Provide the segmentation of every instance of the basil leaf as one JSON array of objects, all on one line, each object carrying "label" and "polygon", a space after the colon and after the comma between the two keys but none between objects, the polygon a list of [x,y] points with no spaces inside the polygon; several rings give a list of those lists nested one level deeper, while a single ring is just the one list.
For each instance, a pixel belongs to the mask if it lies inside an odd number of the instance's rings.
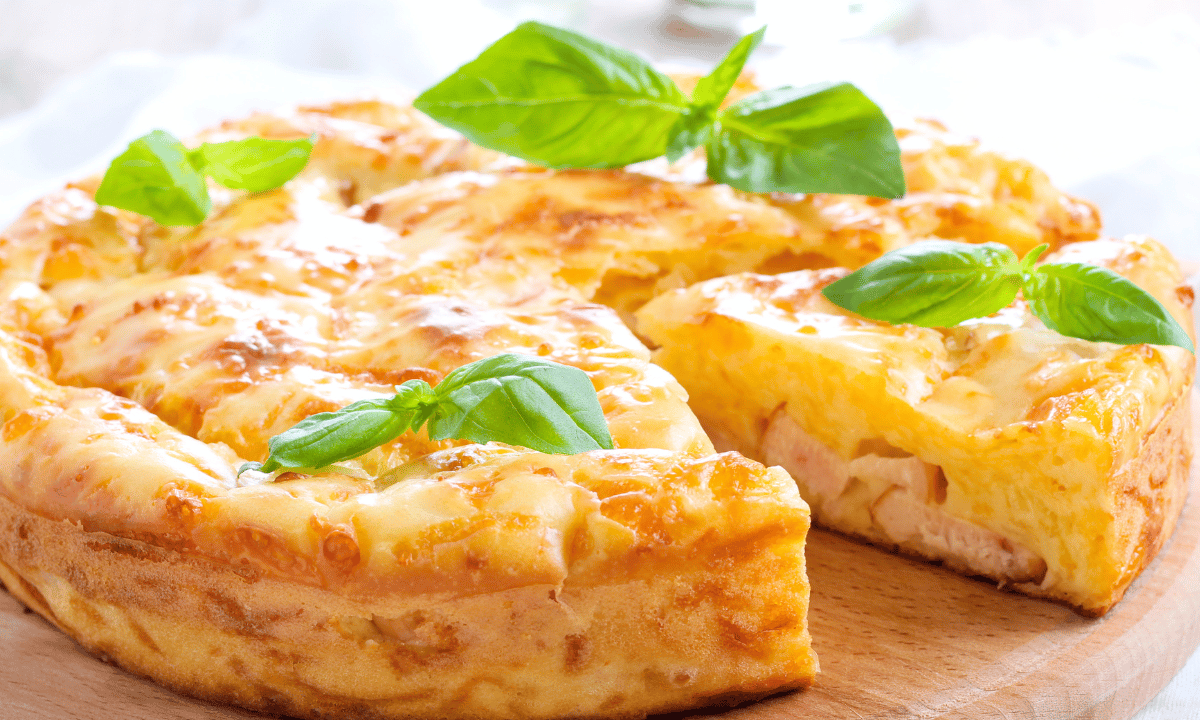
[{"label": "basil leaf", "polygon": [[801,88],[783,87],[750,95],[718,115],[719,130],[707,144],[709,178],[749,192],[845,193],[897,198],[904,196],[905,184],[899,148],[890,122],[878,107],[852,84],[818,84]]},{"label": "basil leaf", "polygon": [[1021,273],[1022,277],[1026,277],[1028,273],[1033,272],[1035,263],[1050,247],[1048,243],[1043,243],[1028,251],[1025,256],[1021,259],[1018,271]]},{"label": "basil leaf", "polygon": [[473,60],[415,99],[415,107],[444,125],[454,128],[478,145],[552,168],[614,168],[660,156],[666,152],[668,132],[688,106],[674,82],[634,54],[605,45],[582,35],[534,22],[525,22],[506,35]]},{"label": "basil leaf", "polygon": [[148,216],[161,225],[196,225],[203,221],[212,207],[204,178],[190,162],[188,150],[177,138],[162,130],[156,130],[133,141],[124,152],[111,163],[95,195],[96,204],[115,207]]},{"label": "basil leaf", "polygon": [[950,327],[969,319],[989,315],[1009,305],[1015,299],[1021,279],[1017,256],[1008,247],[995,243],[977,245],[938,240],[921,242],[890,252],[823,289],[823,296],[834,304],[868,318],[893,323],[906,323],[928,327]]},{"label": "basil leaf", "polygon": [[[255,469],[270,473],[281,468],[317,468],[357,457],[397,437],[409,428],[413,413],[411,409],[394,407],[394,398],[382,398],[356,402],[337,411],[314,414],[269,440],[270,453],[265,463]],[[245,465],[238,472],[247,469]]]},{"label": "basil leaf", "polygon": [[762,41],[766,30],[766,25],[757,31],[744,36],[709,74],[699,80],[692,94],[692,106],[718,109],[734,85],[749,57]]},{"label": "basil leaf", "polygon": [[306,166],[314,144],[314,137],[295,140],[280,140],[250,137],[245,139],[214,144],[206,143],[192,153],[193,160],[202,171],[224,186],[256,193],[277,188],[296,175]]},{"label": "basil leaf", "polygon": [[706,143],[711,135],[713,124],[720,106],[734,85],[750,55],[761,42],[766,30],[765,26],[754,33],[744,36],[709,74],[699,80],[692,94],[692,100],[686,114],[679,119],[669,132],[666,154],[670,162],[674,162],[693,149]]},{"label": "basil leaf", "polygon": [[1033,266],[1048,246],[1044,244],[1032,249],[1020,262],[1009,248],[996,244],[973,245],[948,241],[921,242],[887,254],[823,289],[823,294],[831,303],[874,320],[947,328],[968,319],[989,315],[1013,302],[1019,285],[1033,313],[1049,328],[1062,335],[1091,341],[1124,344],[1142,343],[1178,346],[1194,353],[1194,343],[1186,331],[1154,296],[1109,269],[1078,263],[1051,263]]},{"label": "basil leaf", "polygon": [[526,447],[546,453],[571,454],[597,449],[612,449],[612,440],[594,389],[586,374],[579,369],[528,356],[503,354],[472,363],[449,374],[435,389],[440,401],[426,428],[431,439],[459,438],[479,442],[497,441]]},{"label": "basil leaf", "polygon": [[1188,334],[1158,300],[1132,282],[1108,269],[1079,263],[1052,263],[1040,266],[1025,280],[1024,293],[1032,311],[1047,327],[1063,335],[1093,341],[1126,344],[1142,343],[1177,346],[1195,352],[1194,344]]},{"label": "basil leaf", "polygon": [[411,380],[398,387],[394,397],[359,401],[337,411],[313,415],[269,440],[270,455],[264,463],[246,462],[237,471],[326,468],[337,462],[357,457],[394,439],[408,429],[418,430],[425,425],[430,439],[463,439],[481,443],[495,441],[527,447],[541,452],[571,454],[614,446],[594,388],[585,373],[576,368],[527,356],[504,354],[468,364],[447,375],[435,390],[422,380]]},{"label": "basil leaf", "polygon": [[691,111],[682,116],[670,130],[668,145],[665,153],[669,162],[674,163],[695,148],[704,145],[710,139],[713,129],[714,118],[701,111]]}]

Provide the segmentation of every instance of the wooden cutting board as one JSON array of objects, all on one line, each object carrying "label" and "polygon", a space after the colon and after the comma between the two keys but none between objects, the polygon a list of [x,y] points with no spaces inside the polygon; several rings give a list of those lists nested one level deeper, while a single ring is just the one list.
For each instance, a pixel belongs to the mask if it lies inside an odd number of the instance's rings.
[{"label": "wooden cutting board", "polygon": [[[811,533],[807,556],[813,592],[809,622],[822,669],[815,687],[721,713],[703,713],[710,720],[808,720],[952,718],[1023,720],[1126,720],[1169,682],[1200,643],[1200,472],[1193,468],[1189,501],[1172,539],[1117,606],[1103,619],[1089,621],[1058,605],[1002,592],[987,584],[860,545],[821,530]],[[90,657],[65,636],[5,594],[0,594],[0,640],[6,656],[0,663],[0,715],[7,720],[205,720],[264,717],[235,709],[187,699]]]}]

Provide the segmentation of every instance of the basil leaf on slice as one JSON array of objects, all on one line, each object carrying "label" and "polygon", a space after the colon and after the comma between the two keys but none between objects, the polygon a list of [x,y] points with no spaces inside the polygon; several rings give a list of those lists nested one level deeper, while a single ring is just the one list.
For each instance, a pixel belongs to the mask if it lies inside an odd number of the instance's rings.
[{"label": "basil leaf on slice", "polygon": [[530,448],[544,453],[573,454],[590,450],[612,448],[611,436],[594,388],[584,372],[576,368],[532,357],[513,354],[502,354],[461,367],[448,375],[435,389],[439,400],[436,411],[428,421],[427,429],[430,439],[458,438],[480,442],[497,441]]},{"label": "basil leaf on slice", "polygon": [[761,42],[766,30],[765,26],[754,33],[744,36],[709,74],[698,81],[692,95],[692,100],[686,113],[678,119],[668,134],[667,157],[670,162],[674,162],[693,149],[704,145],[710,138],[717,111],[736,81],[750,55]]},{"label": "basil leaf on slice", "polygon": [[189,162],[189,150],[176,138],[163,130],[156,130],[131,142],[127,149],[111,163],[95,195],[95,203],[131,211],[148,216],[163,226],[196,225],[203,221],[212,207],[204,176]]},{"label": "basil leaf on slice", "polygon": [[687,102],[674,82],[632,53],[608,46],[580,34],[535,22],[525,22],[448,77],[416,98],[415,107],[444,125],[454,128],[478,145],[552,168],[615,168],[661,156],[666,152],[668,131],[687,109]]},{"label": "basil leaf on slice", "polygon": [[881,110],[854,85],[843,83],[814,85],[801,88],[786,87],[760,92],[739,101],[718,115],[719,129],[707,145],[709,178],[749,192],[845,193],[891,198],[903,197],[906,185],[898,145],[891,124]]},{"label": "basil leaf on slice", "polygon": [[1049,263],[1039,267],[1025,280],[1024,293],[1032,311],[1047,327],[1063,335],[1093,341],[1126,344],[1142,343],[1177,346],[1195,352],[1194,343],[1185,330],[1157,299],[1132,282],[1109,269],[1078,263]]},{"label": "basil leaf on slice", "polygon": [[939,240],[920,242],[888,253],[823,289],[823,296],[834,304],[868,318],[893,323],[906,323],[928,327],[950,327],[969,319],[990,315],[1013,302],[1021,282],[1020,265],[1012,250],[998,243],[970,244]]},{"label": "basil leaf on slice", "polygon": [[268,473],[283,468],[318,468],[357,457],[397,437],[409,428],[414,410],[395,407],[395,398],[381,398],[356,402],[337,411],[312,415],[270,439],[268,459],[255,469]]},{"label": "basil leaf on slice", "polygon": [[193,162],[205,173],[224,186],[256,193],[277,188],[299,173],[306,166],[314,144],[314,137],[295,140],[281,140],[250,137],[245,139],[218,143],[205,143],[191,153]]}]

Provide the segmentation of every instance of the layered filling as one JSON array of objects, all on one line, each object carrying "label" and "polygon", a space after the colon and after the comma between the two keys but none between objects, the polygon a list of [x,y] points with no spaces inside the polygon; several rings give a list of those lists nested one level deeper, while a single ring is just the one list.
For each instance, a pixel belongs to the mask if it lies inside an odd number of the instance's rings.
[{"label": "layered filling", "polygon": [[948,482],[941,467],[924,461],[879,439],[860,443],[858,455],[848,461],[807,433],[787,414],[785,405],[774,411],[763,434],[758,457],[767,465],[780,465],[791,474],[823,523],[833,527],[845,527],[873,542],[894,546],[932,560],[943,561],[965,573],[983,575],[1005,584],[1043,581],[1047,568],[1045,561],[1030,549],[991,530],[947,514],[943,507],[947,497]]}]

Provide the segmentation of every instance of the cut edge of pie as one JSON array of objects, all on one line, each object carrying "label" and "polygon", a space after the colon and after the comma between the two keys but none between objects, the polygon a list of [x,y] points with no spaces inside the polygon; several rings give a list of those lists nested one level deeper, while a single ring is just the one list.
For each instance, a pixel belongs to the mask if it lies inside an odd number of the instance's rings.
[{"label": "cut edge of pie", "polygon": [[[786,469],[795,477],[818,525],[997,582],[1002,587],[1064,603],[1086,616],[1101,616],[1113,606],[1170,535],[1183,506],[1191,457],[1191,399],[1195,359],[1183,348],[1083,342],[1044,329],[1021,299],[993,316],[948,329],[895,326],[862,318],[828,303],[820,291],[848,271],[836,269],[767,276],[741,275],[712,280],[658,297],[637,312],[639,331],[661,346],[654,357],[690,391],[690,402],[716,445]],[[1046,256],[1044,261],[1083,262],[1113,269],[1155,295],[1186,329],[1192,327],[1189,293],[1176,262],[1161,245],[1144,237],[1076,242]]]}]

